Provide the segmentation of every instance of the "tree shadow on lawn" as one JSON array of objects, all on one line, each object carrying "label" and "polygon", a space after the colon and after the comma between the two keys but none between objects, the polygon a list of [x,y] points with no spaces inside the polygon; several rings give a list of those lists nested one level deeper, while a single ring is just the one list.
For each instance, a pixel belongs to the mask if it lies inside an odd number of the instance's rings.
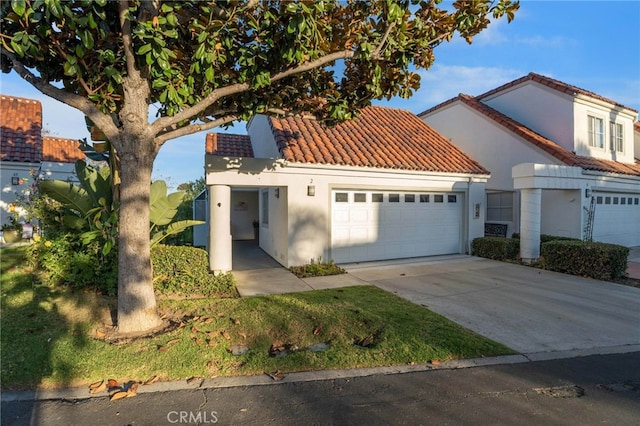
[{"label": "tree shadow on lawn", "polygon": [[43,283],[29,270],[25,256],[26,250],[3,249],[1,256],[3,270],[1,281],[2,288],[1,301],[2,312],[1,337],[2,346],[0,352],[3,391],[13,391],[34,390],[50,387],[68,387],[73,385],[73,380],[77,375],[74,361],[77,357],[76,352],[86,347],[91,340],[92,324],[99,324],[111,321],[110,308],[107,303],[108,299],[93,293],[84,291],[72,291],[66,288],[50,288]]}]

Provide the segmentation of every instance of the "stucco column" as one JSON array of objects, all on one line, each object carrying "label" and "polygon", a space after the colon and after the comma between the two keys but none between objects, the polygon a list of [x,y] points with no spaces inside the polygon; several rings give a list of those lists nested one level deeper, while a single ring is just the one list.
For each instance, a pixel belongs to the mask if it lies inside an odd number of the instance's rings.
[{"label": "stucco column", "polygon": [[538,188],[529,188],[521,190],[520,250],[520,254],[522,259],[526,264],[536,260],[540,257],[540,235],[541,213],[541,198],[542,190]]},{"label": "stucco column", "polygon": [[232,247],[231,224],[231,187],[224,185],[209,185],[209,230],[209,256],[210,268],[214,273],[227,272],[232,269]]}]

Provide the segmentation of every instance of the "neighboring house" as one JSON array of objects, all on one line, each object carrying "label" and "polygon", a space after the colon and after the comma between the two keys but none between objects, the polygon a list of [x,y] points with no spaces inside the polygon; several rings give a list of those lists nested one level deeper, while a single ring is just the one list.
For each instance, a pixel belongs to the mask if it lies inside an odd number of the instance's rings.
[{"label": "neighboring house", "polygon": [[33,171],[39,179],[58,179],[77,182],[73,166],[76,161],[85,159],[84,153],[78,148],[78,140],[42,136],[42,107],[39,101],[0,94],[0,170],[1,174],[0,211],[0,224],[8,223],[12,203],[25,191],[29,191],[33,183],[31,172]]},{"label": "neighboring house", "polygon": [[232,265],[232,239],[254,239],[253,222],[258,221],[260,247],[285,267],[330,259],[341,263],[450,254],[467,253],[472,240],[484,233],[484,189],[490,172],[410,112],[391,108],[369,107],[362,110],[359,118],[328,128],[311,119],[256,116],[247,124],[248,135],[207,134],[206,179],[208,190],[207,216],[209,224],[208,246],[212,271],[229,271]]},{"label": "neighboring house", "polygon": [[424,121],[489,169],[491,176],[487,184],[486,210],[487,230],[492,229],[492,225],[506,225],[510,236],[512,232],[521,232],[521,254],[526,260],[539,257],[539,233],[558,235],[620,244],[627,246],[640,246],[640,131],[637,121],[637,111],[594,93],[535,73],[530,74],[476,97],[462,94],[419,114]]}]

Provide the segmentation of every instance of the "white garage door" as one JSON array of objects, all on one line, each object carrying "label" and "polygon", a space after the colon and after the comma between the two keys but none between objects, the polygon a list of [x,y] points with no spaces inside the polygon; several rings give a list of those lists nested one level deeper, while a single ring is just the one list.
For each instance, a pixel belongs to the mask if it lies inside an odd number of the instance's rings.
[{"label": "white garage door", "polygon": [[595,194],[596,198],[596,204],[593,233],[593,240],[598,241],[623,245],[629,247],[636,246],[640,246],[640,196],[636,194],[610,193],[603,193],[599,192]]},{"label": "white garage door", "polygon": [[332,213],[331,256],[335,262],[349,262],[427,256],[459,253],[461,245],[462,219],[462,210],[463,202],[461,194],[451,193],[333,190],[332,195]]}]

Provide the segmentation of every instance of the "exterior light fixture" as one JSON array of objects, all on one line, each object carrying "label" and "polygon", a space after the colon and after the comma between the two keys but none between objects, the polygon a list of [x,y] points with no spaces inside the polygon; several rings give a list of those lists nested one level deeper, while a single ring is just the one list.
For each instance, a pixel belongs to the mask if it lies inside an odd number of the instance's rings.
[{"label": "exterior light fixture", "polygon": [[315,196],[315,186],[313,185],[308,185],[307,188],[307,195],[310,196]]},{"label": "exterior light fixture", "polygon": [[279,198],[280,194],[279,188],[275,188],[274,194],[275,192],[275,198]]},{"label": "exterior light fixture", "polygon": [[19,185],[20,184],[20,180],[19,177],[15,176],[14,175],[11,179],[11,184],[15,186]]}]

